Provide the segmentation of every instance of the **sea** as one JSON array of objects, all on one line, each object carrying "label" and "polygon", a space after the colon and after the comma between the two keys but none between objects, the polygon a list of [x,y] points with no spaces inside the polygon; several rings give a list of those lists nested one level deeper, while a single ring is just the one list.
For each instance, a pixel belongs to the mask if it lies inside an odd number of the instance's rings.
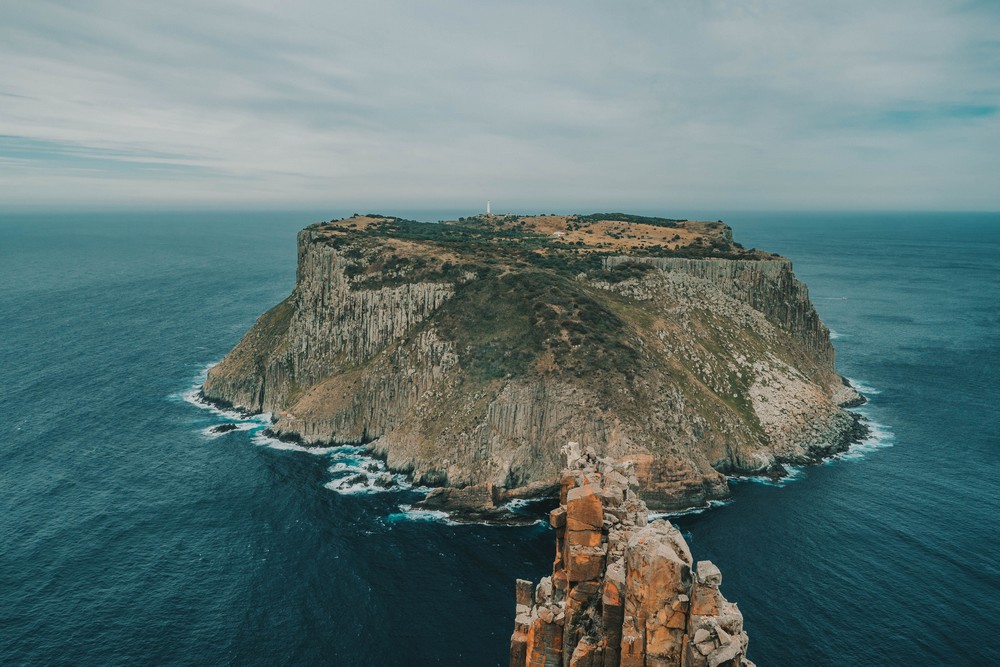
[{"label": "sea", "polygon": [[[352,447],[310,450],[264,437],[265,418],[245,418],[200,405],[195,392],[206,370],[229,350],[262,312],[289,294],[295,279],[295,232],[309,223],[354,211],[0,213],[0,665],[506,665],[514,612],[514,580],[549,574],[554,547],[552,531],[540,522],[520,527],[454,524],[444,516],[409,508],[422,492],[403,483],[389,491],[349,481],[353,472],[379,466]],[[1000,665],[1000,215],[964,213],[757,213],[637,211],[727,221],[739,242],[789,256],[835,341],[838,368],[870,401],[858,410],[868,421],[871,435],[848,452],[818,465],[794,468],[786,480],[736,479],[728,503],[674,517],[698,559],[711,559],[723,570],[723,594],[740,605],[750,637],[750,656],[759,666]],[[432,222],[474,212],[387,212]]]}]

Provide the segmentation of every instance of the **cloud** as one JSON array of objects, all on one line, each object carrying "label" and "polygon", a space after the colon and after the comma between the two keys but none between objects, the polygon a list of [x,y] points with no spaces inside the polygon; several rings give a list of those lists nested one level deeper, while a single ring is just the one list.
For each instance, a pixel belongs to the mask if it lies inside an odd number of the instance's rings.
[{"label": "cloud", "polygon": [[997,3],[923,0],[825,3],[786,0],[675,2],[265,2],[36,2],[5,6],[0,41],[0,204],[119,202],[126,204],[325,206],[361,204],[439,206],[489,198],[515,206],[571,208],[606,205],[676,208],[888,208],[999,209],[1000,196],[991,177],[1000,172],[1000,14]]}]

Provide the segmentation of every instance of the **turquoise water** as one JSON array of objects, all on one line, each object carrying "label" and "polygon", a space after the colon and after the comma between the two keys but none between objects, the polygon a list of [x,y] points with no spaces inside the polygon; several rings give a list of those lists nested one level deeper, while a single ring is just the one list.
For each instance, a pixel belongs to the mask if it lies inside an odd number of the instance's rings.
[{"label": "turquoise water", "polygon": [[[294,234],[304,224],[354,211],[318,212],[0,216],[0,410],[5,417],[0,444],[0,661],[4,664],[189,664],[488,665],[504,663],[513,617],[513,579],[544,575],[551,560],[551,533],[544,527],[456,526],[403,511],[416,492],[344,493],[327,488],[363,461],[353,450],[297,451],[261,438],[253,421],[221,436],[206,430],[232,419],[191,403],[189,393],[208,364],[221,358],[262,311],[285,296],[294,283]],[[733,225],[738,241],[790,256],[836,339],[839,370],[868,390],[874,438],[840,459],[805,469],[783,485],[739,482],[729,505],[678,519],[698,558],[711,558],[723,569],[725,594],[741,605],[751,637],[751,656],[761,665],[1000,665],[1000,637],[995,631],[1000,596],[998,442],[1000,294],[1000,215],[761,215],[712,213]],[[446,214],[412,214],[434,221]]]}]

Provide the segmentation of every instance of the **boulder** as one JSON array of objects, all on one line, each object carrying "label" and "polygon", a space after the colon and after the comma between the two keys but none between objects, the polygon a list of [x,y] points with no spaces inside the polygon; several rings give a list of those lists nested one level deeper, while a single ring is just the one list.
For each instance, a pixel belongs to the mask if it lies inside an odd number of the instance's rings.
[{"label": "boulder", "polygon": [[705,560],[697,563],[696,569],[699,582],[705,584],[716,586],[721,585],[722,581],[721,570],[710,561]]}]

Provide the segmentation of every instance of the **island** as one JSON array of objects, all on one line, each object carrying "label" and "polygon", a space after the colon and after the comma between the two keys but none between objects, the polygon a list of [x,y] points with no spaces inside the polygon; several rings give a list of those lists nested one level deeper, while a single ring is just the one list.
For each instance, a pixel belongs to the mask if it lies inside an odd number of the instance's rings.
[{"label": "island", "polygon": [[631,460],[643,500],[655,511],[701,506],[728,495],[727,475],[784,475],[784,465],[811,462],[844,449],[865,430],[858,417],[843,408],[864,400],[836,373],[830,337],[787,258],[737,244],[725,223],[606,213],[585,215],[482,215],[430,224],[374,213],[310,225],[298,234],[297,282],[290,296],[261,316],[230,354],[209,371],[201,392],[208,401],[254,413],[272,413],[271,434],[310,445],[359,444],[420,484],[435,487],[423,504],[471,520],[498,518],[511,499],[556,497],[562,468],[560,449],[572,440],[604,457]]}]

